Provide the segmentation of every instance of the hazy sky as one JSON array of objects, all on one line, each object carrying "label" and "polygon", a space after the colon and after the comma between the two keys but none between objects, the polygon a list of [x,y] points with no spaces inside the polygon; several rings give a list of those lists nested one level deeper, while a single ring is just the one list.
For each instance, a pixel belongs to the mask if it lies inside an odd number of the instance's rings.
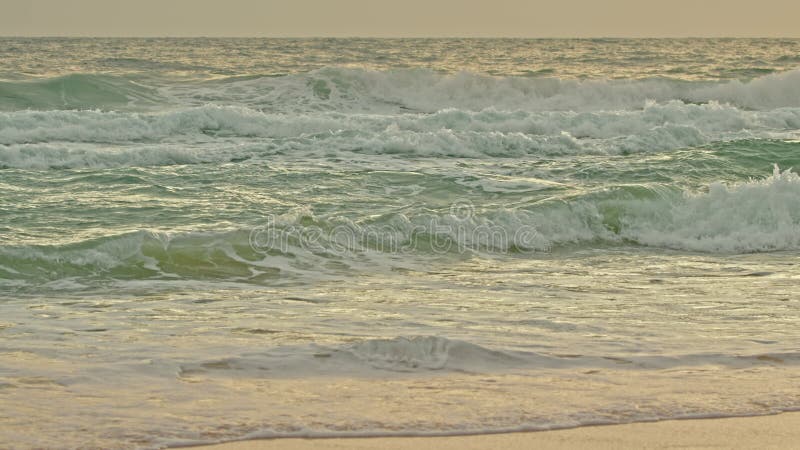
[{"label": "hazy sky", "polygon": [[0,35],[113,36],[486,36],[532,37],[653,36],[765,36],[800,37],[800,0],[558,0],[550,1],[518,0],[154,0],[0,0]]}]

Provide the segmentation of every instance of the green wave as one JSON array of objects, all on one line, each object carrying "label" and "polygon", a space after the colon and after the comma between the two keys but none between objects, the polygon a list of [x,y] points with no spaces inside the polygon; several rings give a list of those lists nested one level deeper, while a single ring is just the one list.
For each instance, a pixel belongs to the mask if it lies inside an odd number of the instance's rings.
[{"label": "green wave", "polygon": [[100,108],[107,109],[159,103],[161,99],[154,88],[147,87],[125,77],[88,74],[74,74],[54,78],[20,81],[0,81],[0,110],[11,111],[25,109],[43,110],[62,109],[89,109]]},{"label": "green wave", "polygon": [[344,276],[397,269],[429,270],[432,264],[443,264],[477,255],[488,258],[531,256],[561,248],[599,248],[616,245],[635,246],[709,253],[739,253],[800,250],[800,177],[788,169],[782,172],[776,167],[772,177],[730,185],[713,183],[700,193],[689,193],[670,185],[625,184],[606,187],[570,197],[555,198],[513,208],[475,208],[468,204],[437,210],[417,208],[378,215],[364,214],[350,219],[337,214],[316,216],[310,208],[302,208],[268,218],[260,225],[225,231],[163,233],[140,231],[63,245],[0,245],[0,279],[40,284],[65,279],[85,280],[91,283],[119,280],[218,280],[259,284],[285,279]]}]

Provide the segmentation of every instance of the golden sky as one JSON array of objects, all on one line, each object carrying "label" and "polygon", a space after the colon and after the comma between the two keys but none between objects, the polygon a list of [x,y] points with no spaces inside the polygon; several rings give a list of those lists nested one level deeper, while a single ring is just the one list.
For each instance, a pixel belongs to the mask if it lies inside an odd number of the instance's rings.
[{"label": "golden sky", "polygon": [[397,37],[421,36],[510,37],[669,37],[692,36],[800,37],[800,0],[558,0],[550,1],[520,0],[157,0],[0,0],[0,35],[13,36],[51,35],[60,36],[354,36]]}]

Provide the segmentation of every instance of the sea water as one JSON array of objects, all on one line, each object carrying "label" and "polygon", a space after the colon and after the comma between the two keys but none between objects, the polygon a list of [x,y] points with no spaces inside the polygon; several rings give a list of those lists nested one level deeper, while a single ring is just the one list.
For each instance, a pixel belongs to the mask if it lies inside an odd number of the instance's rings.
[{"label": "sea water", "polygon": [[136,39],[38,39],[0,38],[0,448],[151,448],[259,437],[305,436],[433,435],[543,429],[676,418],[767,414],[800,408],[800,176],[800,40]]}]

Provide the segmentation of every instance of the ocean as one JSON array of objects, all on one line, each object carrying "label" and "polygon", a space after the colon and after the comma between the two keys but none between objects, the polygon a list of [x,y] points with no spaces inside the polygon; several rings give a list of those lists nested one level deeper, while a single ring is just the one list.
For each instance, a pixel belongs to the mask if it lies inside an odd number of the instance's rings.
[{"label": "ocean", "polygon": [[594,39],[580,40],[454,39],[132,39],[1,38],[0,43],[0,448],[157,448],[263,437],[445,435],[546,429],[679,418],[760,415],[800,409],[800,178],[792,168],[800,167],[800,39]]}]

